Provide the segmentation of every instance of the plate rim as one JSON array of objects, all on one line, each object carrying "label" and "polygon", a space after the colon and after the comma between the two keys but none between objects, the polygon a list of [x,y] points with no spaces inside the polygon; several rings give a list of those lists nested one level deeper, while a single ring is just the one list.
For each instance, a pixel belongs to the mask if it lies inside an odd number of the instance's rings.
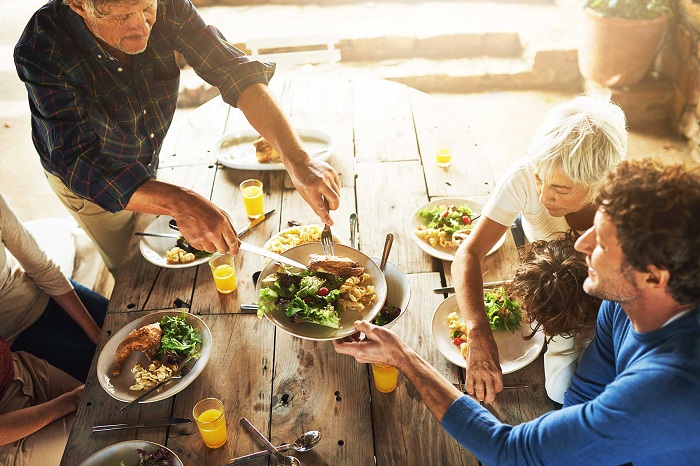
[{"label": "plate rim", "polygon": [[[450,362],[458,366],[466,369],[466,360],[460,356],[459,358],[446,354],[438,343],[436,336],[436,325],[441,325],[443,330],[447,329],[445,324],[436,324],[436,319],[440,311],[444,308],[451,308],[454,300],[454,306],[458,308],[456,295],[452,295],[445,299],[436,307],[431,320],[431,334],[433,343],[440,353]],[[514,367],[510,369],[504,370],[501,363],[502,374],[510,374],[525,367],[534,361],[541,353],[544,347],[545,339],[544,333],[539,329],[531,341],[540,348],[534,354],[527,358],[517,361],[517,364],[511,363]]]},{"label": "plate rim", "polygon": [[[155,249],[147,245],[148,237],[140,237],[139,248],[142,257],[152,264],[162,268],[179,269],[197,266],[205,263],[208,261],[208,257],[200,258],[186,264],[167,264],[165,257],[161,257],[162,262],[156,261],[144,250],[147,249],[156,253]],[[160,222],[162,217],[168,220],[173,219],[171,216],[163,214],[159,214],[152,220],[144,230],[144,232],[153,233],[162,233],[165,231],[154,227],[156,222]],[[168,232],[173,232],[176,231],[168,228]]]},{"label": "plate rim", "polygon": [[[452,204],[457,204],[462,203],[479,205],[479,215],[484,208],[485,204],[473,199],[450,197],[435,198],[417,209],[410,215],[407,225],[407,232],[416,245],[426,253],[431,256],[443,260],[450,261],[454,261],[455,257],[455,253],[450,253],[434,247],[417,236],[414,232],[414,228],[413,223],[419,219],[418,212],[424,209],[437,205],[442,202],[448,202]],[[505,241],[508,231],[506,231],[503,236],[499,239],[486,255],[491,255],[502,247]]]},{"label": "plate rim", "polygon": [[[239,138],[249,135],[261,136],[259,132],[253,129],[243,129],[227,133],[218,138],[213,149],[214,156],[217,162],[228,168],[240,170],[267,171],[282,171],[286,170],[283,163],[280,162],[268,164],[254,163],[256,164],[246,164],[236,163],[223,158],[221,154],[221,145],[225,140]],[[328,146],[326,150],[312,157],[314,160],[325,161],[332,156],[335,149],[335,142],[331,135],[321,130],[309,128],[293,128],[303,143],[304,137],[313,137],[324,140]]]},{"label": "plate rim", "polygon": [[141,448],[145,445],[152,445],[165,448],[179,463],[180,466],[184,466],[184,464],[177,454],[166,446],[152,441],[136,439],[132,439],[115,443],[107,446],[93,453],[82,461],[79,466],[85,465],[89,460],[94,459],[97,455],[115,447],[122,445],[126,447],[128,443],[129,444],[134,444],[134,449]]},{"label": "plate rim", "polygon": [[[201,323],[203,330],[208,336],[210,343],[207,348],[202,346],[201,355],[194,371],[189,373],[194,375],[188,379],[189,374],[176,382],[170,388],[139,402],[139,404],[151,403],[167,399],[183,390],[188,386],[199,376],[206,366],[211,355],[213,343],[211,331],[206,322],[198,316],[185,310],[187,315],[193,317]],[[104,351],[117,336],[129,326],[133,326],[130,331],[148,324],[160,321],[160,318],[151,322],[146,322],[146,320],[158,314],[162,316],[169,315],[181,315],[183,308],[171,309],[154,311],[128,322],[112,335],[103,346],[97,359],[96,372],[96,376],[100,385],[104,391],[115,399],[122,402],[128,403],[138,397],[142,393],[137,393],[130,398],[126,399],[109,390],[102,376],[108,374],[100,374],[97,369],[100,365],[100,361],[103,357]],[[118,345],[116,342],[115,349]]]}]

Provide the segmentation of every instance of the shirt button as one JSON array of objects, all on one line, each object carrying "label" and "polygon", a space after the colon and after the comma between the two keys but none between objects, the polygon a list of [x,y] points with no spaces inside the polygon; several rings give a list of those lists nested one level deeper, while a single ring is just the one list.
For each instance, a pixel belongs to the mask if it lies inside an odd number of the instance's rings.
[{"label": "shirt button", "polygon": [[102,55],[98,54],[97,57],[101,59],[102,57]]},{"label": "shirt button", "polygon": [[123,68],[122,67],[118,67],[117,69],[119,72],[123,71]]},{"label": "shirt button", "polygon": [[151,133],[150,136],[150,138],[154,138],[155,134],[154,136],[154,133]]},{"label": "shirt button", "polygon": [[147,112],[147,111],[145,108],[143,111],[144,116],[146,114]]}]

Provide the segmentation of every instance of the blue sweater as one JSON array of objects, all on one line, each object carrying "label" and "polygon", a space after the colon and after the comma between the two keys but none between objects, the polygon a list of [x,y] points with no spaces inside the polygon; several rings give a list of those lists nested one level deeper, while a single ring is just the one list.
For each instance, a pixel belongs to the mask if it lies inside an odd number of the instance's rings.
[{"label": "blue sweater", "polygon": [[544,415],[532,421],[515,426],[503,424],[471,398],[464,396],[455,401],[444,416],[442,424],[445,430],[486,464],[615,465],[631,462],[637,465],[687,465],[700,463],[700,307],[660,329],[646,333],[637,333],[619,304],[605,300],[599,312],[595,338],[585,353],[565,397],[564,408]]}]

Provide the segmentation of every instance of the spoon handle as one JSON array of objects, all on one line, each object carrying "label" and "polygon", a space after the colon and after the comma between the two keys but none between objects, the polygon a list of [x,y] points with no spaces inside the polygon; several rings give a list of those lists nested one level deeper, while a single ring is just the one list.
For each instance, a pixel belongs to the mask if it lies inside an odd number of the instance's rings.
[{"label": "spoon handle", "polygon": [[[226,466],[231,466],[255,460],[256,459],[265,457],[271,454],[268,450],[263,450],[250,454],[234,458],[229,460]],[[286,451],[292,448],[292,444],[284,444],[276,448],[279,452]]]},{"label": "spoon handle", "polygon": [[386,264],[393,242],[394,236],[392,233],[388,233],[385,242],[380,264],[380,270],[383,272],[385,268]]},{"label": "spoon handle", "polygon": [[280,464],[289,464],[286,457],[280,453],[278,449],[268,440],[266,436],[261,433],[247,418],[243,417],[240,420],[240,422],[244,428],[256,438],[258,442],[263,444],[268,451],[277,459]]}]

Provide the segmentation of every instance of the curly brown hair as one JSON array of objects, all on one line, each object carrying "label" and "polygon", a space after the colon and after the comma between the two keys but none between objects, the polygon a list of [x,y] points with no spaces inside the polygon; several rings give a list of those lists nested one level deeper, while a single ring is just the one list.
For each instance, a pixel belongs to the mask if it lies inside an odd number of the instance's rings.
[{"label": "curly brown hair", "polygon": [[507,285],[506,293],[512,298],[520,302],[521,306],[526,312],[531,323],[536,322],[535,330],[526,338],[531,338],[540,327],[549,339],[556,335],[571,337],[595,322],[601,301],[583,292],[583,283],[588,275],[588,267],[585,261],[585,255],[575,250],[574,245],[578,235],[571,229],[559,238],[536,241],[519,249],[520,262],[512,282]]},{"label": "curly brown hair", "polygon": [[651,264],[671,273],[667,288],[669,294],[680,304],[695,304],[700,302],[700,184],[700,166],[689,167],[681,164],[666,165],[651,158],[638,161],[625,161],[608,174],[596,197],[596,204],[609,217],[616,227],[618,240],[625,257],[626,265],[637,271],[646,271]]}]

